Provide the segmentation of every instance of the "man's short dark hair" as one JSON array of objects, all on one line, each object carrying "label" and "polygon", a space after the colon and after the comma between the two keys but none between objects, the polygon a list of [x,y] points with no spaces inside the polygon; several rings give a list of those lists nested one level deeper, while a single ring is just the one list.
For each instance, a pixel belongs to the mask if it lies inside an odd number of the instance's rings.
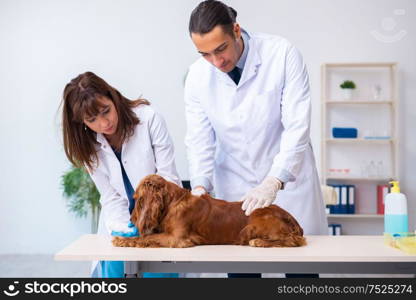
[{"label": "man's short dark hair", "polygon": [[226,5],[220,1],[212,0],[208,0],[202,2],[192,11],[189,23],[189,33],[204,34],[208,33],[215,27],[220,24],[224,31],[224,32],[233,35],[233,26],[236,21],[237,13],[233,8]]}]

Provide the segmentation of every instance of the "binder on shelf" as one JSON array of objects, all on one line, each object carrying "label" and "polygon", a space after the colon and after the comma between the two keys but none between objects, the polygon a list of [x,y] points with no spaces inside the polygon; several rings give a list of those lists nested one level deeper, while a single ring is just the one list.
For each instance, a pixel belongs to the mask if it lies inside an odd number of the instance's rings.
[{"label": "binder on shelf", "polygon": [[339,212],[338,210],[339,206],[339,202],[340,196],[339,189],[337,185],[328,185],[333,187],[336,195],[336,204],[329,205],[325,206],[329,209],[330,214],[338,214]]},{"label": "binder on shelf", "polygon": [[335,235],[341,235],[341,224],[336,224],[334,225],[335,231]]},{"label": "binder on shelf", "polygon": [[341,214],[343,213],[342,206],[342,198],[341,187],[339,184],[336,188],[337,193],[338,197],[338,202],[336,208],[336,212],[337,214]]},{"label": "binder on shelf", "polygon": [[355,212],[355,186],[353,185],[331,185],[334,189],[337,195],[337,200],[338,198],[337,204],[333,205],[326,205],[329,210],[330,214],[354,214]]},{"label": "binder on shelf", "polygon": [[355,214],[355,186],[353,185],[348,185],[348,197],[347,204],[348,202],[347,209],[347,213],[351,214]]},{"label": "binder on shelf", "polygon": [[328,224],[328,235],[332,236],[333,234],[334,236],[334,230],[332,224]]},{"label": "binder on shelf", "polygon": [[329,224],[328,227],[328,234],[331,235],[335,236],[336,235],[341,235],[341,224]]},{"label": "binder on shelf", "polygon": [[340,185],[341,197],[340,210],[342,214],[346,214],[349,213],[348,210],[347,202],[348,194],[347,196],[348,190],[348,186],[344,185],[342,185],[341,187]]},{"label": "binder on shelf", "polygon": [[387,185],[377,185],[377,214],[384,214],[384,202],[386,194],[389,192],[389,186]]}]

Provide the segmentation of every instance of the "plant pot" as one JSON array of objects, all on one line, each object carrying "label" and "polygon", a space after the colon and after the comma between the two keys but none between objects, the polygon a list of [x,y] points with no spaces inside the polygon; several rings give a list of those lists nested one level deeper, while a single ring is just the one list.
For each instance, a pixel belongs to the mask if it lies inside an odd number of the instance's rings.
[{"label": "plant pot", "polygon": [[348,88],[344,88],[343,90],[343,94],[344,100],[350,100],[352,99],[353,89]]}]

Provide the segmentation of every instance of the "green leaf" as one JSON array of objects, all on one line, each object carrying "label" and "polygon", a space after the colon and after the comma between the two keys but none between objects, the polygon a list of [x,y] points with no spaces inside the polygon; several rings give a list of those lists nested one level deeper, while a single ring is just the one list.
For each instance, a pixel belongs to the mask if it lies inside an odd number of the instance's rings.
[{"label": "green leaf", "polygon": [[355,89],[356,87],[355,83],[354,82],[350,80],[347,80],[343,82],[340,86],[341,88],[346,89]]},{"label": "green leaf", "polygon": [[82,168],[77,168],[72,166],[70,170],[64,174],[61,178],[61,184],[63,188],[63,196],[67,199],[67,203],[69,211],[73,212],[77,217],[86,217],[89,210],[95,210],[100,209],[100,202],[99,204],[100,195],[95,185],[91,179],[88,173]]}]

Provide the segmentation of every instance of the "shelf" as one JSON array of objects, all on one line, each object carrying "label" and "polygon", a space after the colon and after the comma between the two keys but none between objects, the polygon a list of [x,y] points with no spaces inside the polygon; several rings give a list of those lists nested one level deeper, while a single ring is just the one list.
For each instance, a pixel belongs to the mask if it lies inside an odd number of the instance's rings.
[{"label": "shelf", "polygon": [[337,105],[379,105],[381,104],[384,105],[392,105],[393,103],[393,101],[373,101],[355,100],[346,101],[342,100],[329,100],[325,101],[326,104]]},{"label": "shelf", "polygon": [[329,143],[359,143],[378,144],[393,143],[394,141],[394,139],[374,139],[354,138],[329,138],[331,139],[326,139],[326,142]]},{"label": "shelf", "polygon": [[332,177],[328,176],[327,175],[326,180],[340,180],[355,181],[372,182],[376,182],[383,181],[388,182],[392,180],[392,178],[391,177],[387,178],[372,178],[354,177]]},{"label": "shelf", "polygon": [[[328,212],[327,219],[332,223],[340,223],[346,232],[353,227],[359,228],[360,234],[367,234],[371,232],[382,232],[382,226],[385,215],[378,215],[374,208],[377,197],[377,185],[387,184],[394,178],[399,180],[398,175],[400,171],[398,162],[400,137],[398,129],[398,110],[400,101],[398,91],[397,62],[369,62],[337,63],[324,63],[321,68],[321,179],[323,184],[332,185],[354,185],[354,204],[360,203],[357,214],[332,214]],[[349,127],[356,128],[359,134],[358,138],[334,138],[331,131],[335,127]],[[344,91],[340,89],[340,83],[346,80],[351,80],[356,83],[357,89],[351,98],[344,98]],[[378,96],[374,96],[377,85],[381,87]],[[340,198],[344,196],[349,197],[350,189],[343,193]],[[373,135],[378,135],[386,138],[376,139]],[[375,175],[377,177],[366,177],[367,173]],[[375,164],[374,169],[371,163]]]},{"label": "shelf", "polygon": [[397,63],[393,62],[389,62],[371,63],[366,62],[364,63],[327,63],[323,65],[329,68],[374,68],[379,67],[384,68],[389,67],[393,67],[397,66]]},{"label": "shelf", "polygon": [[384,219],[384,215],[380,214],[330,214],[326,216],[329,218],[340,218],[357,219]]}]

